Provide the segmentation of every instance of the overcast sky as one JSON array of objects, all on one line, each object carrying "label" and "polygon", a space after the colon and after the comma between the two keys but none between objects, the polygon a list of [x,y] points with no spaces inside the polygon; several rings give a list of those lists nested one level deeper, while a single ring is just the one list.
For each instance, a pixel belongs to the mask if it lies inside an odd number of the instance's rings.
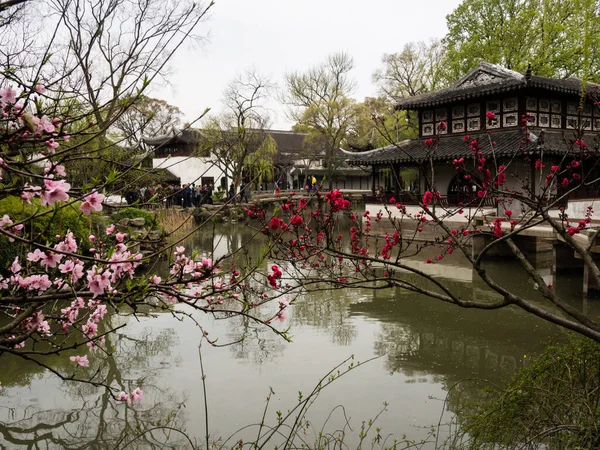
[{"label": "overcast sky", "polygon": [[[380,65],[381,55],[400,51],[407,42],[443,37],[447,31],[445,17],[459,4],[459,0],[216,0],[209,17],[201,26],[203,33],[209,33],[209,39],[201,48],[183,47],[172,62],[168,79],[171,85],[155,89],[152,94],[177,106],[184,112],[186,121],[191,121],[209,106],[214,113],[222,110],[222,94],[229,81],[245,70],[254,67],[260,73],[268,76],[281,87],[284,73],[295,70],[304,70],[326,59],[329,54],[344,50],[354,58],[356,68],[352,73],[358,85],[354,97],[361,102],[366,96],[375,96],[377,91],[371,80],[372,73]],[[284,108],[274,101],[270,103],[273,129],[289,129],[292,124],[285,115]]]}]

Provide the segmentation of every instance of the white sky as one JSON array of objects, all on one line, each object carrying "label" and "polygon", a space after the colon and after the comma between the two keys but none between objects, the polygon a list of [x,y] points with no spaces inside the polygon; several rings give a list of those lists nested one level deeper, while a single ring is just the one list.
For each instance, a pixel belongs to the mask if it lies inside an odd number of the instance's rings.
[{"label": "white sky", "polygon": [[[193,121],[208,106],[214,113],[222,110],[222,92],[235,75],[253,67],[282,87],[284,73],[295,70],[304,70],[323,61],[331,53],[344,51],[353,56],[356,68],[352,71],[358,87],[353,97],[361,101],[367,96],[373,96],[378,93],[371,79],[372,73],[379,66],[382,54],[401,51],[406,42],[443,37],[447,31],[445,17],[460,4],[460,0],[216,0],[209,17],[201,26],[200,32],[210,34],[209,40],[200,48],[182,47],[171,63],[169,79],[170,86],[156,89],[150,94],[179,107],[184,112],[186,121]],[[293,125],[285,114],[285,108],[275,100],[269,103],[273,129],[288,129]]]}]

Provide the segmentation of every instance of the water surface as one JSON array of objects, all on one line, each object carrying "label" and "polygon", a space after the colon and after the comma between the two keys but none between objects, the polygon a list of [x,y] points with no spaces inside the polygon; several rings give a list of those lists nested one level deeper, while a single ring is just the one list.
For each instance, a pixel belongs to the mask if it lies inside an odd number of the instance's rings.
[{"label": "water surface", "polygon": [[[405,434],[416,440],[427,436],[428,426],[451,420],[459,412],[453,392],[476,397],[483,383],[468,380],[502,383],[544,347],[542,342],[557,339],[560,329],[515,308],[493,311],[464,310],[399,289],[377,290],[339,290],[311,293],[292,307],[287,321],[275,325],[281,329],[291,326],[293,342],[287,343],[266,328],[240,318],[217,320],[200,312],[193,315],[221,346],[244,338],[242,342],[216,348],[201,342],[201,330],[190,320],[177,321],[171,314],[162,312],[150,317],[112,317],[111,325],[127,324],[107,340],[113,355],[98,352],[89,355],[90,369],[78,368],[77,375],[99,372],[104,380],[129,392],[140,384],[146,393],[142,402],[130,408],[112,401],[105,391],[93,386],[64,382],[34,364],[3,354],[0,375],[0,442],[4,448],[37,447],[52,448],[188,448],[188,439],[179,433],[162,428],[132,441],[136,427],[165,426],[182,429],[199,446],[204,442],[205,408],[200,357],[205,371],[211,440],[223,440],[243,427],[260,422],[267,395],[274,390],[266,421],[274,425],[278,409],[284,413],[295,405],[300,390],[305,396],[329,370],[354,354],[355,361],[374,360],[340,378],[323,391],[308,415],[311,424],[304,435],[308,443],[338,405],[327,427],[331,431],[343,426],[347,418],[357,434],[362,422],[376,416],[387,401],[387,412],[377,420],[384,433]],[[436,266],[437,274],[464,297],[483,298],[492,295],[458,256]],[[214,248],[217,253],[240,249],[253,237],[251,229],[236,224],[219,227],[214,240],[209,233],[198,233],[187,240],[186,245],[201,250]],[[514,261],[489,262],[488,267],[502,281],[525,295],[536,296],[534,287]],[[557,289],[581,307],[581,275],[552,279]],[[66,375],[75,369],[67,354],[51,357],[51,364]],[[245,429],[231,442],[255,436],[256,429]],[[261,242],[250,242],[249,256],[260,251]],[[548,269],[544,276],[553,278]],[[161,271],[167,263],[159,262]]]}]

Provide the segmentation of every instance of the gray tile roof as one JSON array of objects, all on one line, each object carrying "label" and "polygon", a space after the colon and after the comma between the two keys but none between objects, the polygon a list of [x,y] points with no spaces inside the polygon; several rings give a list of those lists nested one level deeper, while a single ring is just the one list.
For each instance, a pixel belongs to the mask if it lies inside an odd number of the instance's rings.
[{"label": "gray tile roof", "polygon": [[[437,106],[454,102],[460,102],[526,88],[538,88],[578,96],[581,92],[583,81],[577,78],[556,79],[532,75],[524,75],[497,65],[483,62],[467,75],[449,87],[412,97],[397,99],[396,109],[412,110]],[[587,94],[598,93],[600,86],[593,83],[586,83],[586,90]]]},{"label": "gray tile roof", "polygon": [[[154,147],[162,145],[178,145],[176,144],[192,145],[201,144],[203,140],[203,133],[201,129],[190,128],[181,130],[174,130],[174,134],[152,137],[146,137],[142,139],[146,144]],[[302,133],[293,131],[271,130],[260,130],[261,132],[265,131],[271,135],[275,141],[279,154],[300,154],[303,148],[303,144],[306,133]]]},{"label": "gray tile roof", "polygon": [[[344,152],[350,165],[385,165],[393,163],[409,164],[420,164],[427,160],[431,157],[434,161],[449,161],[453,159],[472,155],[469,145],[472,140],[476,139],[480,145],[480,150],[484,156],[512,156],[517,152],[527,155],[537,154],[543,150],[545,155],[559,155],[569,151],[576,136],[573,130],[551,130],[533,129],[527,133],[518,128],[509,130],[501,130],[490,132],[469,133],[469,140],[464,140],[464,135],[450,135],[440,136],[438,141],[432,145],[425,145],[426,139],[418,139],[408,140],[381,148],[365,152]],[[596,135],[591,132],[582,137],[590,149],[594,149],[598,146]]]}]

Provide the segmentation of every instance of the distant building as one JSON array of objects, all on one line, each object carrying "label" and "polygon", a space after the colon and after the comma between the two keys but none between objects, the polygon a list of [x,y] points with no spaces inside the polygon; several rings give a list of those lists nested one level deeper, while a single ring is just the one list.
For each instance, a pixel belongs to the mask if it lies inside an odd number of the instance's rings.
[{"label": "distant building", "polygon": [[[185,184],[190,183],[213,184],[226,189],[230,181],[209,148],[203,147],[203,131],[199,129],[184,129],[168,135],[144,138],[144,143],[154,149],[153,168],[167,169]],[[282,188],[302,189],[313,175],[320,185],[326,172],[324,165],[324,152],[310,148],[306,143],[306,133],[276,130],[266,130],[276,143],[277,153],[274,157],[274,178],[281,183]],[[340,153],[339,166],[335,171],[333,187],[341,189],[369,189],[371,182],[371,172],[357,167],[350,167],[344,161],[344,155]],[[271,190],[273,180],[265,180],[263,188]]]},{"label": "distant building", "polygon": [[[577,78],[556,79],[520,73],[487,63],[482,63],[452,86],[437,91],[398,100],[396,107],[417,116],[420,137],[366,152],[345,153],[349,165],[371,169],[373,174],[373,191],[381,185],[384,191],[407,204],[418,204],[426,190],[434,188],[442,194],[441,204],[452,205],[481,203],[468,179],[476,173],[478,164],[470,145],[474,139],[479,143],[481,155],[488,159],[493,158],[496,165],[507,164],[513,183],[506,188],[525,189],[538,194],[545,185],[545,177],[553,163],[566,167],[574,160],[569,154],[577,138],[582,138],[589,148],[589,156],[580,169],[582,176],[594,180],[600,179],[595,136],[600,129],[600,110],[594,103],[594,98],[599,92],[600,86],[592,83],[585,84]],[[568,194],[571,207],[577,207],[574,202],[580,198],[598,198],[600,184],[596,181],[582,186]],[[412,192],[404,191],[400,173],[407,168],[417,169],[420,176]],[[453,160],[463,158],[474,168],[470,171],[456,170]],[[559,184],[552,194],[553,198],[560,197],[565,190]],[[425,175],[434,166],[434,187]],[[542,157],[546,166],[543,170],[536,169],[536,161]],[[495,209],[495,198],[484,198],[486,205]],[[518,212],[525,213],[528,207],[521,204]]]}]

